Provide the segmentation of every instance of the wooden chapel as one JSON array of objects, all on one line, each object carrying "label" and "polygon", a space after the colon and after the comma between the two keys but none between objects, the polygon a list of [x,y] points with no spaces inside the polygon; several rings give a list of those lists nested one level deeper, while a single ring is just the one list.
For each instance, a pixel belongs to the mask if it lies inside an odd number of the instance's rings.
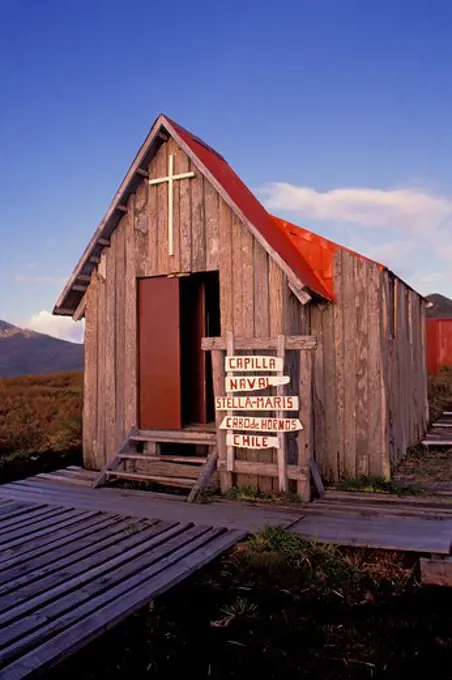
[{"label": "wooden chapel", "polygon": [[102,471],[98,484],[122,478],[151,480],[158,484],[198,489],[205,484],[219,484],[224,491],[234,485],[255,486],[264,491],[297,491],[304,500],[310,500],[311,475],[321,489],[320,473],[326,481],[369,473],[389,477],[408,447],[421,441],[427,422],[424,299],[383,266],[301,228],[270,215],[220,155],[208,145],[162,114],[157,118],[54,308],[54,313],[85,320],[85,353],[83,451],[85,467]]}]

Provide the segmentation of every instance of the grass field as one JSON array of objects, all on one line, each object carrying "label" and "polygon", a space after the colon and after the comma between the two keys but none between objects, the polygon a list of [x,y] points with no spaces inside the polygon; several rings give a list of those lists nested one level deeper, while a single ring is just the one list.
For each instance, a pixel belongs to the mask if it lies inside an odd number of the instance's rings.
[{"label": "grass field", "polygon": [[34,376],[24,376],[0,380],[0,481],[26,476],[42,470],[63,466],[72,462],[81,462],[83,379],[83,373],[62,373],[57,374]]}]

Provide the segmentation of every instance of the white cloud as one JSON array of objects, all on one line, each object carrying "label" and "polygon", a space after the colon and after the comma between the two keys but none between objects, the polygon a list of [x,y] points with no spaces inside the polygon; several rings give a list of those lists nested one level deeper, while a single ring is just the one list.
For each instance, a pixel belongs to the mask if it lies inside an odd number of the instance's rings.
[{"label": "white cloud", "polygon": [[42,310],[31,317],[25,325],[26,328],[58,338],[75,342],[83,343],[84,331],[84,321],[78,322],[73,321],[70,317],[55,316],[46,310]]},{"label": "white cloud", "polygon": [[389,228],[412,232],[413,230],[422,232],[432,226],[436,229],[442,228],[449,220],[449,229],[452,216],[452,197],[441,196],[424,190],[414,188],[390,190],[384,190],[368,188],[340,188],[322,192],[306,187],[299,187],[284,183],[272,183],[259,190],[269,211],[288,211],[307,218],[318,220],[338,220],[358,224],[366,227]]},{"label": "white cloud", "polygon": [[308,228],[317,229],[311,221],[322,221],[322,231],[326,237],[325,222],[336,229],[341,228],[341,243],[379,261],[395,271],[422,292],[433,292],[424,288],[430,284],[441,286],[449,296],[452,292],[452,277],[450,273],[452,262],[452,196],[439,194],[419,186],[391,189],[359,188],[352,187],[336,188],[321,192],[309,187],[302,187],[284,183],[277,182],[268,184],[257,191],[269,212],[293,215],[293,220]]},{"label": "white cloud", "polygon": [[445,290],[450,287],[451,279],[451,274],[447,271],[443,271],[425,275],[426,276],[416,276],[412,277],[412,286],[424,294],[427,294],[433,291],[438,291]]}]

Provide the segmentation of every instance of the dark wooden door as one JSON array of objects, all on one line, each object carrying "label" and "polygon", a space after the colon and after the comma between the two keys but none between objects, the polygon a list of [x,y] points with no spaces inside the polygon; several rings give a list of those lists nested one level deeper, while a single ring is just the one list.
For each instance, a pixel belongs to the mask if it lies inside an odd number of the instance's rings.
[{"label": "dark wooden door", "polygon": [[138,332],[139,354],[139,424],[142,429],[178,429],[182,428],[181,403],[181,368],[180,345],[180,305],[179,280],[175,278],[156,277],[138,280]]}]

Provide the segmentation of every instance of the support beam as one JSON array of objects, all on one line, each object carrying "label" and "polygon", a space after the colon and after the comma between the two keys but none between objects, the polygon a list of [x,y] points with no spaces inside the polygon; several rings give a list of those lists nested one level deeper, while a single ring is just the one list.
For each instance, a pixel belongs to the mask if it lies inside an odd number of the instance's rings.
[{"label": "support beam", "polygon": [[[231,474],[234,468],[235,453],[235,449],[233,446],[227,445],[226,450],[226,457],[227,471]],[[228,331],[226,340],[227,348],[227,356],[233,356],[235,351],[234,338],[232,331]],[[233,412],[228,410],[226,416],[232,416]],[[228,372],[226,374],[227,377],[231,377],[232,373]],[[230,396],[227,392],[225,396]]]},{"label": "support beam", "polygon": [[128,210],[127,206],[122,205],[118,204],[116,207],[117,210],[124,213],[127,213]]},{"label": "support beam", "polygon": [[76,292],[86,292],[87,288],[87,286],[74,284],[72,287],[72,290]]},{"label": "support beam", "polygon": [[91,280],[91,275],[85,275],[79,274],[81,275],[77,275],[76,279],[80,281],[87,282],[88,284]]},{"label": "support beam", "polygon": [[[285,493],[288,489],[287,466],[286,447],[286,437],[284,433],[279,433],[278,435],[279,445],[277,451],[278,484],[278,492]],[[277,339],[277,357],[282,359],[282,369],[275,374],[280,377],[284,376],[285,352],[285,335],[279,335]],[[280,397],[284,396],[285,390],[285,385],[278,385],[276,389],[276,394]],[[281,410],[276,413],[276,418],[283,418],[286,414]]]},{"label": "support beam", "polygon": [[101,238],[99,238],[97,242],[98,245],[104,247],[110,247],[111,244],[109,239]]},{"label": "support beam", "polygon": [[77,322],[81,320],[85,314],[87,298],[85,294],[79,303],[79,304],[76,309],[72,315],[73,320]]},{"label": "support beam", "polygon": [[289,281],[288,286],[291,291],[303,306],[306,304],[312,299],[306,288],[299,286],[297,286],[293,283]]},{"label": "support beam", "polygon": [[145,178],[149,178],[149,172],[148,172],[142,168],[137,168],[136,173],[137,174]]},{"label": "support beam", "polygon": [[188,502],[194,502],[201,491],[206,488],[212,475],[216,469],[218,454],[218,448],[215,446],[209,455],[207,461],[202,470],[199,477],[196,481],[187,499]]},{"label": "support beam", "polygon": [[[313,421],[312,398],[312,370],[313,356],[311,351],[300,351],[299,356],[299,389],[300,411],[300,418],[303,428],[298,434],[298,465],[303,468],[311,469],[311,460],[313,457]],[[297,488],[298,494],[304,502],[309,502],[311,498],[310,489],[310,479],[308,474],[307,481],[298,481]]]},{"label": "support beam", "polygon": [[[221,412],[216,409],[215,414],[217,437],[217,445],[219,469],[221,464],[223,464],[223,469],[220,473],[220,485],[222,493],[228,490],[232,487],[232,473],[226,471],[227,462],[226,431],[219,429],[223,416]],[[224,359],[222,351],[216,350],[212,352],[212,370],[214,397],[220,396],[224,395],[225,380]]]},{"label": "support beam", "polygon": [[[261,338],[239,337],[234,337],[234,350],[260,350],[277,349],[278,345],[278,337]],[[285,336],[285,350],[306,350],[315,349],[317,345],[317,339],[312,336],[295,336]],[[227,339],[224,337],[203,337],[201,343],[202,350],[227,350]]]},{"label": "support beam", "polygon": [[55,315],[68,316],[72,316],[73,312],[73,310],[68,308],[58,307],[57,307],[53,310],[53,314]]},{"label": "support beam", "polygon": [[323,497],[325,495],[325,491],[323,483],[315,459],[311,456],[310,463],[310,468],[312,479],[316,488],[317,494],[318,492],[319,497]]},{"label": "support beam", "polygon": [[99,264],[100,262],[100,258],[96,256],[91,256],[89,261],[94,264]]}]

